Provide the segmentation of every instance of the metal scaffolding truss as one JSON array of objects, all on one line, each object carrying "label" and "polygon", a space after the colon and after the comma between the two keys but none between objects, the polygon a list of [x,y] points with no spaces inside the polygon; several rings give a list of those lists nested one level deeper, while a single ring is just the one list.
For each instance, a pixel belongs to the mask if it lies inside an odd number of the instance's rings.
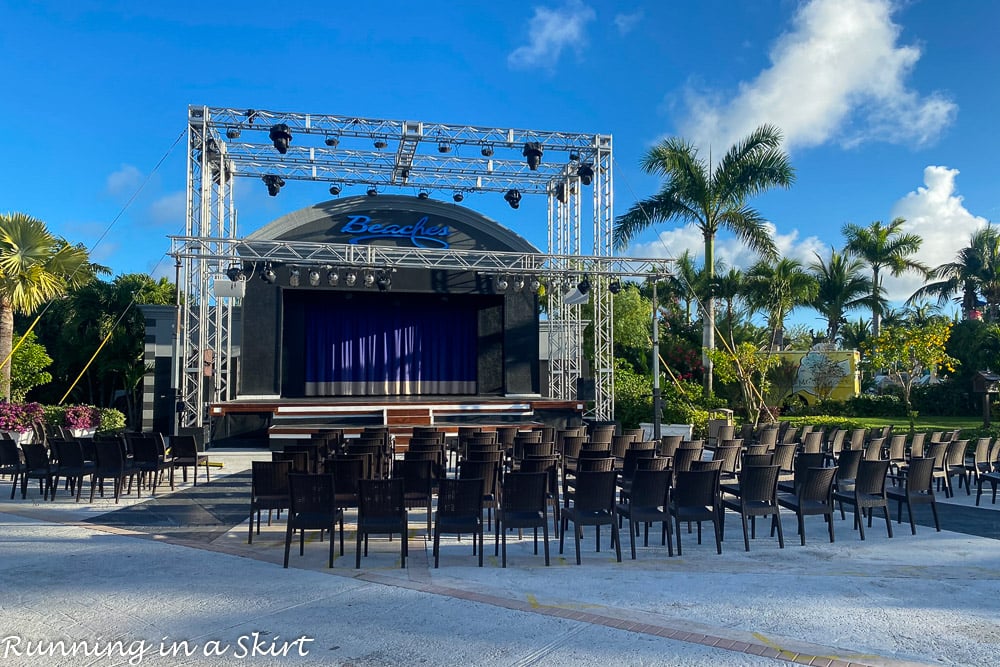
[{"label": "metal scaffolding truss", "polygon": [[[549,395],[563,399],[577,399],[577,381],[582,375],[584,321],[579,303],[566,303],[562,288],[587,275],[592,278],[595,398],[590,416],[599,419],[613,419],[614,390],[612,368],[613,295],[609,289],[611,277],[650,277],[664,274],[663,261],[612,257],[612,143],[610,135],[559,132],[227,108],[190,106],[188,112],[187,222],[184,236],[172,237],[179,293],[174,375],[180,427],[203,426],[207,403],[233,399],[236,383],[230,372],[233,298],[215,298],[214,281],[237,263],[256,260],[305,266],[406,267],[444,268],[498,274],[533,274],[549,281]],[[548,198],[548,255],[247,240],[238,237],[232,183],[235,177],[322,181],[338,186],[363,185],[381,192],[398,188],[463,192],[509,192]],[[593,222],[586,255],[584,251],[585,215]]]}]

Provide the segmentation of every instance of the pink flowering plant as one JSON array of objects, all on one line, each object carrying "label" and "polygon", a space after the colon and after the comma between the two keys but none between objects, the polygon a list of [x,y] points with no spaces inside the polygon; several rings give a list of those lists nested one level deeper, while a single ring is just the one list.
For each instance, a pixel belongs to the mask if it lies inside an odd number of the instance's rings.
[{"label": "pink flowering plant", "polygon": [[85,405],[73,405],[66,408],[64,415],[64,426],[75,429],[94,429],[100,424],[100,416],[99,412],[96,408]]},{"label": "pink flowering plant", "polygon": [[24,433],[32,430],[33,424],[43,419],[43,407],[37,403],[26,403],[0,402],[0,430]]}]

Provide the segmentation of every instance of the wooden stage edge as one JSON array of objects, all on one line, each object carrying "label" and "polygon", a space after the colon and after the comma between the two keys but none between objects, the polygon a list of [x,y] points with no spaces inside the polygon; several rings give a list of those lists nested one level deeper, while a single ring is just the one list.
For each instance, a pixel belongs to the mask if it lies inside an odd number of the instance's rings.
[{"label": "wooden stage edge", "polygon": [[586,405],[583,401],[551,399],[537,396],[457,396],[405,397],[298,398],[242,398],[232,401],[210,404],[209,409],[213,422],[227,422],[253,416],[267,421],[266,436],[267,440],[283,440],[308,437],[326,428],[342,428],[346,433],[359,432],[367,425],[375,424],[389,426],[396,436],[407,439],[413,426],[437,426],[449,432],[456,431],[459,425],[536,424],[566,423],[569,419],[581,423]]}]

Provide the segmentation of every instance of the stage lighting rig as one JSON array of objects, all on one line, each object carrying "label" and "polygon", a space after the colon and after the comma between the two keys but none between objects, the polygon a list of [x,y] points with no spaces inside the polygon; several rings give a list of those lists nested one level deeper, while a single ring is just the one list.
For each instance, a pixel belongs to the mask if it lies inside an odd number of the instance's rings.
[{"label": "stage lighting rig", "polygon": [[594,170],[590,164],[581,164],[577,171],[577,175],[580,179],[583,185],[590,186],[594,176]]},{"label": "stage lighting rig", "polygon": [[504,199],[509,205],[513,209],[518,209],[522,197],[520,191],[516,189],[511,189],[506,192]]},{"label": "stage lighting rig", "polygon": [[269,137],[272,141],[275,149],[281,154],[286,154],[290,143],[292,139],[292,135],[289,126],[283,123],[279,123],[271,127],[269,133]]},{"label": "stage lighting rig", "polygon": [[525,142],[522,153],[526,160],[529,169],[533,171],[537,170],[543,154],[543,150],[540,142]]},{"label": "stage lighting rig", "polygon": [[281,188],[285,185],[285,181],[280,176],[272,174],[267,174],[261,177],[266,186],[269,195],[273,197],[279,193]]}]

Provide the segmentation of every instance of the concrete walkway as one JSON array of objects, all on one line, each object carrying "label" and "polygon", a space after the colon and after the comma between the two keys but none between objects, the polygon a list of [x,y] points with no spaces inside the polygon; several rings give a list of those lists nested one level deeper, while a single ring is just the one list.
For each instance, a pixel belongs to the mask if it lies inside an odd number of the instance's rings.
[{"label": "concrete walkway", "polygon": [[861,543],[850,516],[835,522],[837,541],[830,545],[820,518],[806,521],[806,547],[799,546],[793,515],[784,515],[785,550],[762,529],[745,553],[737,518],[731,514],[721,557],[709,537],[702,546],[684,532],[684,557],[668,558],[662,546],[639,547],[637,561],[629,560],[627,536],[620,565],[605,544],[595,553],[593,532],[585,534],[581,567],[575,564],[571,542],[562,558],[553,539],[551,568],[533,553],[530,538],[508,540],[508,569],[501,568],[487,537],[486,567],[477,568],[469,539],[444,538],[440,569],[434,570],[421,511],[411,511],[410,560],[400,569],[398,539],[373,538],[361,570],[355,570],[350,512],[345,555],[326,568],[327,544],[309,538],[303,557],[293,548],[289,570],[282,569],[284,521],[277,521],[247,546],[248,461],[268,453],[212,451],[212,458],[224,464],[208,485],[179,485],[175,493],[159,491],[156,500],[125,497],[117,508],[109,499],[77,504],[62,489],[54,503],[40,500],[35,485],[26,500],[8,500],[9,485],[0,486],[0,665],[355,665],[436,664],[575,665],[592,662],[618,665],[901,664],[995,664],[1000,648],[1000,542],[980,534],[995,535],[999,505],[977,508],[963,490],[941,505],[963,517],[960,523],[985,527],[973,535],[919,526],[915,537],[903,519],[890,540],[878,518]]}]

